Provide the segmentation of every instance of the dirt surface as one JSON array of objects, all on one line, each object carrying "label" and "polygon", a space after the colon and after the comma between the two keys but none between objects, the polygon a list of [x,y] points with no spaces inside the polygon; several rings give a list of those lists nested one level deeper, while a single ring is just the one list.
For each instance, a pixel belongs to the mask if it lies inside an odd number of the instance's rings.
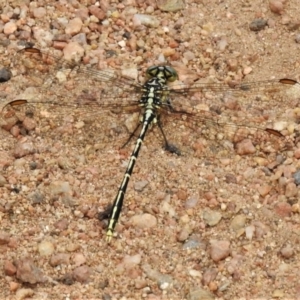
[{"label": "dirt surface", "polygon": [[[299,185],[300,148],[297,140],[299,129],[299,85],[294,90],[262,102],[261,111],[269,116],[268,123],[282,133],[270,152],[266,150],[261,142],[250,140],[241,151],[233,141],[235,149],[225,155],[204,154],[205,139],[198,129],[178,117],[170,120],[166,128],[167,137],[183,151],[181,156],[167,152],[162,146],[163,141],[159,130],[154,127],[147,135],[128,187],[120,220],[111,244],[105,242],[107,220],[98,220],[98,213],[103,212],[115,197],[127,166],[135,141],[121,149],[137,121],[138,115],[120,114],[107,110],[90,112],[82,123],[75,111],[63,105],[55,110],[63,124],[51,123],[48,112],[35,107],[33,116],[28,116],[22,125],[26,132],[17,126],[1,128],[0,159],[0,260],[2,272],[0,279],[0,299],[300,299],[299,268]],[[15,52],[31,42],[37,47],[67,58],[74,53],[88,66],[103,70],[112,69],[143,81],[146,67],[168,62],[178,71],[181,82],[222,83],[226,84],[287,78],[299,81],[300,6],[297,0],[281,1],[186,1],[182,9],[178,0],[178,11],[163,11],[167,1],[46,1],[22,1],[0,3],[0,65],[12,70],[13,80],[0,84],[1,107],[19,96],[26,87],[15,59]],[[241,109],[232,110],[239,123],[244,124],[252,110],[249,100]],[[66,87],[64,104],[75,91]],[[1,125],[9,116],[2,113]],[[48,99],[50,92],[38,96]]]}]

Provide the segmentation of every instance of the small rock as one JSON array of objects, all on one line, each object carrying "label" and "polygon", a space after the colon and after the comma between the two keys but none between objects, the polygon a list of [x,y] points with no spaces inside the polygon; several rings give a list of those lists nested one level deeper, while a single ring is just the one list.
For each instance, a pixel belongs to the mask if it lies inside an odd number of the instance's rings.
[{"label": "small rock", "polygon": [[4,264],[4,271],[5,275],[12,276],[17,272],[17,268],[16,267],[13,263],[9,261],[5,261]]},{"label": "small rock", "polygon": [[169,275],[163,274],[151,268],[150,265],[143,265],[142,268],[143,270],[149,278],[157,282],[158,286],[161,290],[164,290],[171,287],[173,283],[173,278]]},{"label": "small rock", "polygon": [[183,242],[187,240],[192,231],[192,229],[187,226],[186,226],[178,233],[177,238],[177,239],[179,242]]},{"label": "small rock", "polygon": [[70,261],[70,254],[64,253],[60,253],[52,255],[50,261],[50,265],[53,267],[55,267],[62,264],[69,265]]},{"label": "small rock", "polygon": [[246,221],[246,216],[242,214],[235,216],[231,222],[230,227],[231,228],[235,231],[237,231],[243,228],[244,228]]},{"label": "small rock", "polygon": [[33,142],[26,140],[20,140],[16,145],[14,151],[14,156],[15,158],[19,158],[23,157],[27,155],[34,154],[35,152],[35,148]]},{"label": "small rock", "polygon": [[12,292],[13,292],[17,291],[20,286],[20,284],[19,283],[14,281],[10,281],[9,284],[11,293]]},{"label": "small rock", "polygon": [[230,252],[230,242],[225,240],[221,241],[214,241],[211,243],[210,254],[210,255],[213,260],[213,261],[217,262],[229,256]]},{"label": "small rock", "polygon": [[294,180],[296,185],[299,185],[300,183],[300,170],[296,171],[293,175]]},{"label": "small rock", "polygon": [[212,226],[214,226],[218,224],[222,218],[222,214],[219,212],[211,210],[204,210],[203,215],[203,219],[207,225]]},{"label": "small rock", "polygon": [[286,186],[285,196],[288,197],[293,197],[297,195],[298,194],[298,190],[296,184],[293,182],[289,182]]},{"label": "small rock", "polygon": [[256,152],[256,150],[251,140],[249,139],[245,139],[236,144],[236,152],[240,155],[245,155],[252,154]]},{"label": "small rock", "polygon": [[184,249],[193,249],[198,248],[206,251],[207,245],[205,241],[203,241],[201,237],[196,235],[191,235],[188,240],[184,243],[183,248]]},{"label": "small rock", "polygon": [[254,20],[250,23],[249,27],[251,31],[258,31],[262,30],[266,27],[268,22],[266,21],[268,20],[260,19],[256,19]]},{"label": "small rock", "polygon": [[72,273],[72,276],[74,280],[79,282],[82,283],[87,283],[92,273],[92,269],[87,266],[81,266],[76,268],[75,268]]},{"label": "small rock", "polygon": [[63,50],[64,56],[65,59],[71,61],[69,60],[73,60],[77,61],[81,58],[83,57],[84,53],[84,49],[79,43],[75,42],[72,41],[67,44]]},{"label": "small rock", "polygon": [[255,232],[255,226],[251,225],[249,227],[248,225],[245,229],[246,238],[250,240],[252,240],[253,237]]},{"label": "small rock", "polygon": [[81,253],[75,253],[73,259],[75,266],[79,266],[83,265],[86,261],[86,260],[85,256]]},{"label": "small rock", "polygon": [[0,83],[6,82],[6,81],[10,80],[10,79],[12,75],[12,74],[9,69],[5,68],[1,68],[0,71]]},{"label": "small rock", "polygon": [[190,209],[195,207],[199,201],[199,196],[195,195],[190,197],[186,200],[185,205],[185,209]]},{"label": "small rock", "polygon": [[78,33],[80,33],[83,23],[81,19],[77,17],[71,20],[70,20],[65,29],[65,33],[68,34],[72,35],[72,36]]},{"label": "small rock", "polygon": [[142,229],[148,229],[156,226],[157,224],[157,220],[153,215],[146,213],[145,214],[137,215],[132,217],[130,221],[131,221],[132,226]]},{"label": "small rock", "polygon": [[270,185],[265,185],[267,184],[263,185],[262,185],[258,187],[258,191],[261,196],[264,197],[268,195],[272,188]]},{"label": "small rock", "polygon": [[137,191],[142,192],[146,186],[147,186],[149,182],[145,180],[143,181],[139,181],[134,183],[134,189]]},{"label": "small rock", "polygon": [[33,11],[33,14],[35,18],[43,18],[46,14],[47,12],[45,8],[43,7],[37,7],[39,8],[35,8]]},{"label": "small rock", "polygon": [[9,243],[10,239],[10,234],[6,232],[2,231],[0,233],[0,245],[4,245]]},{"label": "small rock", "polygon": [[160,10],[168,12],[175,12],[184,9],[185,5],[183,0],[157,0],[157,5]]},{"label": "small rock", "polygon": [[35,192],[30,193],[27,198],[33,203],[31,204],[39,204],[43,202],[45,198],[43,194],[42,193],[38,191],[33,191]]},{"label": "small rock", "polygon": [[294,254],[294,250],[291,245],[288,245],[284,247],[280,250],[281,255],[285,258],[291,258]]},{"label": "small rock", "polygon": [[105,19],[106,15],[104,11],[97,6],[96,5],[92,5],[90,6],[89,7],[89,11],[90,13],[101,21],[101,20]]},{"label": "small rock", "polygon": [[[296,43],[300,43],[300,34],[296,34],[294,38]],[[299,157],[298,156],[298,158],[299,158]]]},{"label": "small rock", "polygon": [[277,203],[277,205],[275,207],[275,212],[281,217],[288,217],[290,216],[292,212],[292,208],[290,204],[285,202],[279,202],[281,203]]},{"label": "small rock", "polygon": [[25,117],[22,124],[25,129],[29,131],[31,131],[35,129],[36,127],[36,122],[33,118],[27,117]]},{"label": "small rock", "polygon": [[276,298],[283,298],[285,295],[285,291],[283,290],[275,289],[273,293],[272,294],[273,297]]},{"label": "small rock", "polygon": [[139,254],[135,254],[137,255],[130,255],[132,256],[126,255],[124,258],[122,263],[125,269],[132,269],[137,266],[137,265],[141,263],[141,255]]},{"label": "small rock", "polygon": [[34,291],[32,289],[26,288],[28,289],[23,288],[19,289],[16,293],[16,300],[20,300],[31,297],[34,295]]},{"label": "small rock", "polygon": [[213,300],[215,299],[215,295],[212,293],[204,289],[200,288],[196,288],[191,290],[190,291],[188,295],[187,294],[187,299],[190,300]]},{"label": "small rock", "polygon": [[66,218],[65,218],[58,220],[55,224],[54,222],[54,227],[60,231],[66,230],[68,228],[69,220]]},{"label": "small rock", "polygon": [[179,200],[186,200],[188,195],[187,196],[187,192],[185,190],[181,189],[179,191],[178,189],[177,196]]},{"label": "small rock", "polygon": [[274,13],[278,14],[282,14],[283,12],[284,6],[282,1],[278,0],[270,0],[269,3],[270,10]]},{"label": "small rock", "polygon": [[16,276],[20,281],[33,284],[41,282],[45,282],[46,280],[41,270],[35,266],[35,265],[31,258],[22,258],[16,262],[17,269],[17,273]]},{"label": "small rock", "polygon": [[218,273],[218,270],[215,268],[208,268],[204,273],[202,279],[202,284],[204,285],[208,285],[210,282],[214,281]]},{"label": "small rock", "polygon": [[138,27],[142,25],[152,28],[156,28],[159,26],[160,22],[157,18],[151,15],[141,14],[135,14],[133,17],[133,23],[134,27]]},{"label": "small rock", "polygon": [[49,241],[41,241],[43,242],[39,243],[38,248],[39,254],[42,256],[48,256],[52,255],[54,251],[54,247],[53,243],[52,243]]},{"label": "small rock", "polygon": [[5,177],[0,174],[0,187],[3,187],[7,182],[5,178]]},{"label": "small rock", "polygon": [[4,25],[3,30],[3,31],[5,35],[9,35],[13,33],[17,30],[17,26],[15,22],[11,21],[9,22],[8,22]]}]

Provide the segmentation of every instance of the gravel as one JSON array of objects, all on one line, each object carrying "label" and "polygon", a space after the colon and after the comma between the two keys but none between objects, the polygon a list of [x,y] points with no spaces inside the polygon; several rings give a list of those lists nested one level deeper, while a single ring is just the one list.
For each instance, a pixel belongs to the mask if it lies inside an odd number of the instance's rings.
[{"label": "gravel", "polygon": [[[47,128],[39,127],[40,122],[29,116],[6,116],[8,121],[0,134],[0,210],[1,230],[0,234],[2,273],[0,284],[0,299],[233,299],[242,298],[270,299],[296,299],[300,297],[299,272],[299,168],[300,148],[297,138],[299,118],[298,99],[285,111],[280,111],[280,102],[268,116],[261,116],[261,110],[254,117],[259,121],[266,118],[290,140],[290,146],[274,153],[263,150],[250,139],[227,145],[234,154],[222,157],[204,156],[205,136],[200,135],[198,129],[186,127],[180,118],[172,120],[174,130],[166,133],[171,140],[180,141],[178,155],[163,150],[160,132],[154,128],[147,135],[130,182],[119,224],[111,245],[105,243],[105,221],[98,221],[97,216],[115,197],[132,149],[132,142],[124,148],[119,148],[128,140],[128,131],[123,125],[134,129],[138,115],[114,117],[114,112],[95,112],[92,117],[97,119],[99,127],[88,136],[81,133],[91,120],[78,122],[62,108],[62,114],[66,114],[66,123],[61,125],[59,132],[47,139],[43,135]],[[0,21],[0,48],[1,68],[8,79],[12,57],[17,50],[32,43],[40,48],[53,50],[64,59],[73,57],[100,69],[115,69],[142,82],[145,69],[151,65],[169,62],[179,71],[181,81],[224,82],[230,83],[278,78],[292,78],[299,81],[299,24],[300,7],[296,0],[263,2],[254,0],[245,5],[242,1],[108,1],[65,1],[42,0],[35,1],[4,1]],[[5,79],[0,79],[0,103],[1,109],[10,99],[10,95],[37,97],[32,90],[19,91]],[[243,113],[231,99],[220,99],[233,110],[233,118],[243,119]]]}]

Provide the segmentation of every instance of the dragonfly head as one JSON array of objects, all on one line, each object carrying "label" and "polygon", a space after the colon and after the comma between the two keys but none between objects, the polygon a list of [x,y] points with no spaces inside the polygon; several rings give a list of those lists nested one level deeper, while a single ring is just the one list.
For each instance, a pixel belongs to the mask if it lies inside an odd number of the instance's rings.
[{"label": "dragonfly head", "polygon": [[150,78],[157,77],[161,77],[166,79],[166,81],[171,82],[176,81],[174,80],[178,79],[178,75],[175,69],[170,66],[166,66],[152,66],[148,68],[146,72],[148,77]]}]

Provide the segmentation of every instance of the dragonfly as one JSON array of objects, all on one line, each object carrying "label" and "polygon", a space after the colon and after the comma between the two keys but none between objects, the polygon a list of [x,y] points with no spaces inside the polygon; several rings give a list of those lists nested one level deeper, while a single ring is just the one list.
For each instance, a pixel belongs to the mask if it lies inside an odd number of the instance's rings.
[{"label": "dragonfly", "polygon": [[[67,117],[73,116],[79,122],[82,135],[78,143],[85,144],[84,136],[96,136],[101,127],[95,127],[89,131],[88,126],[89,121],[105,120],[107,114],[120,115],[138,115],[123,147],[135,138],[135,144],[124,175],[110,210],[106,215],[109,220],[106,235],[107,242],[111,241],[121,213],[127,188],[143,142],[149,129],[155,125],[159,130],[166,150],[177,155],[185,155],[178,147],[169,141],[169,137],[180,136],[181,127],[189,127],[194,134],[207,141],[200,150],[200,156],[207,157],[221,158],[235,151],[240,155],[247,154],[277,152],[285,143],[286,135],[272,125],[280,118],[280,113],[289,109],[293,99],[299,99],[300,85],[296,80],[286,78],[253,82],[231,83],[200,82],[196,80],[186,83],[180,81],[176,70],[171,65],[163,64],[149,67],[146,71],[146,79],[141,83],[118,70],[106,68],[102,69],[73,60],[68,61],[48,50],[44,51],[33,47],[28,47],[18,51],[12,60],[12,66],[16,71],[14,84],[15,88],[9,100],[2,110],[2,116],[7,122],[3,127],[9,130],[18,123],[22,122],[30,114],[41,113],[40,126],[33,126],[27,130],[38,131],[39,136],[46,136],[57,140],[59,134],[57,130]],[[238,145],[250,140],[253,145],[249,153],[238,152]],[[110,143],[110,139],[96,142]]]}]

